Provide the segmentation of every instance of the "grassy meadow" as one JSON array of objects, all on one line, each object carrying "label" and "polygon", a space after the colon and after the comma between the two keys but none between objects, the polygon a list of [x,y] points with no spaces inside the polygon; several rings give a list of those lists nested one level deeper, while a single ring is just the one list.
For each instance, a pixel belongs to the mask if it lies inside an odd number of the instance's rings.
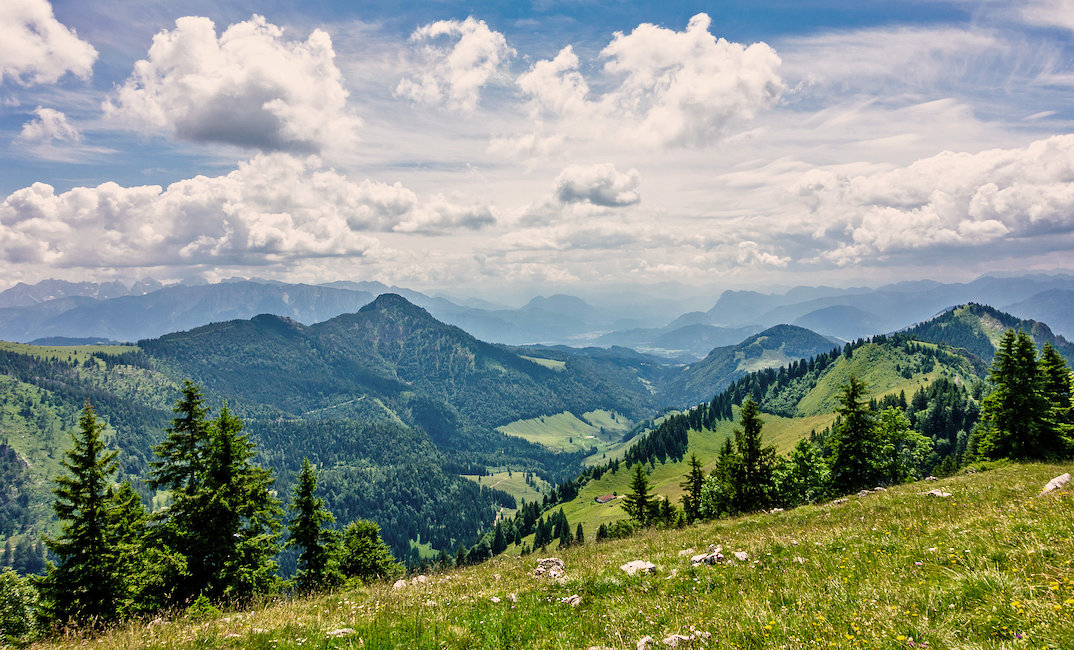
[{"label": "grassy meadow", "polygon": [[[250,610],[175,616],[169,620],[131,624],[95,637],[72,635],[33,647],[156,648],[635,648],[640,639],[651,635],[655,647],[672,634],[691,636],[688,648],[1074,648],[1074,492],[1037,496],[1044,484],[1071,466],[1010,464],[932,482],[912,483],[844,501],[706,523],[679,530],[648,530],[630,539],[541,551],[524,557],[501,556],[486,564],[434,573],[399,590],[384,582],[309,598],[271,602]],[[532,576],[538,557],[562,557],[567,573],[556,581]],[[730,560],[714,566],[692,565],[689,556],[712,544],[721,545]],[[637,558],[655,563],[656,573],[627,576],[619,566]],[[924,495],[934,487],[952,494],[948,499]],[[746,561],[733,559],[732,551],[746,551]],[[579,595],[577,607],[563,600]]]}]

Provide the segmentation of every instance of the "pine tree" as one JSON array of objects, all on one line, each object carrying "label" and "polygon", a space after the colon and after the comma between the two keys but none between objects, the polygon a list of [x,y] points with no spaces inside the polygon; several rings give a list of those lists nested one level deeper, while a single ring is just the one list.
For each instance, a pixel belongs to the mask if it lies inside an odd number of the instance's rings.
[{"label": "pine tree", "polygon": [[579,545],[583,545],[585,541],[584,534],[583,525],[579,522],[577,525],[575,533],[575,543]]},{"label": "pine tree", "polygon": [[1035,345],[1026,332],[1016,332],[1012,329],[1005,333],[995,353],[989,379],[995,389],[984,401],[982,412],[983,435],[978,447],[979,452],[990,458],[1035,459],[1050,458],[1061,454],[1063,445],[1059,430],[1054,421],[1051,404],[1045,392],[1045,381],[1038,363]]},{"label": "pine tree", "polygon": [[316,496],[317,472],[308,459],[304,459],[294,490],[294,496],[291,503],[292,520],[288,526],[290,536],[284,548],[297,547],[301,548],[295,580],[298,590],[306,593],[321,589],[331,589],[342,582],[338,567],[340,536],[338,532],[325,526],[335,522],[334,516],[325,508],[323,499]]},{"label": "pine tree", "polygon": [[643,526],[649,524],[653,498],[649,493],[650,485],[642,463],[634,464],[634,476],[631,482],[631,492],[624,497],[623,507],[629,516]]},{"label": "pine tree", "polygon": [[497,522],[492,542],[491,543],[491,553],[494,555],[498,555],[504,551],[505,551],[508,545],[503,529],[502,522]]},{"label": "pine tree", "polygon": [[689,462],[689,470],[685,479],[681,486],[684,490],[682,501],[687,523],[692,523],[697,520],[700,515],[701,492],[705,479],[701,464],[695,453],[691,455]]},{"label": "pine tree", "polygon": [[769,507],[774,494],[774,472],[776,457],[775,448],[763,446],[761,433],[763,425],[757,404],[751,397],[744,401],[740,413],[742,428],[734,431],[737,463],[732,470],[732,496],[731,508],[734,513],[751,512]]},{"label": "pine tree", "polygon": [[80,418],[78,432],[72,436],[74,445],[61,462],[67,473],[56,479],[54,510],[61,523],[61,536],[47,540],[47,545],[59,561],[58,565],[49,564],[46,575],[41,584],[43,602],[49,617],[57,623],[73,622],[90,625],[104,624],[117,619],[124,600],[127,578],[117,545],[110,512],[112,505],[109,498],[111,479],[117,468],[117,451],[106,451],[102,435],[105,425],[98,420],[88,400]]},{"label": "pine tree", "polygon": [[831,483],[833,490],[839,494],[846,494],[877,485],[882,477],[876,465],[878,449],[873,419],[865,400],[866,385],[851,374],[847,384],[843,386],[840,398],[841,407],[838,412],[842,420],[833,429],[828,442],[832,450],[831,467]]},{"label": "pine tree", "polygon": [[1059,456],[1069,456],[1074,450],[1074,403],[1072,403],[1072,383],[1070,370],[1063,358],[1050,343],[1046,343],[1042,351],[1040,362],[1040,369],[1042,374],[1044,394],[1051,404],[1051,422],[1059,436]]}]

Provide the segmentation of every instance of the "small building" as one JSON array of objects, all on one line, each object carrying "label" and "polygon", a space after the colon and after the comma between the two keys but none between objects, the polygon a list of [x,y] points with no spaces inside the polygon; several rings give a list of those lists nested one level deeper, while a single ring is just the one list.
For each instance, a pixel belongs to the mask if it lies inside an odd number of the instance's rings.
[{"label": "small building", "polygon": [[610,495],[605,495],[594,498],[598,504],[603,504],[613,500],[617,497],[613,494],[608,494]]}]

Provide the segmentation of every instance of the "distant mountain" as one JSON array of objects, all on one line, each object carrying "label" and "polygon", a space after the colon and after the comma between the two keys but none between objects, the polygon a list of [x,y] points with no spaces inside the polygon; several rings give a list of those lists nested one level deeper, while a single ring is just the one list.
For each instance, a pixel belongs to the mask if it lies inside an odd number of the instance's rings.
[{"label": "distant mountain", "polygon": [[824,335],[836,337],[846,341],[862,336],[861,332],[879,332],[883,326],[874,315],[859,308],[847,305],[835,305],[810,312],[796,319],[793,324],[816,332]]},{"label": "distant mountain", "polygon": [[55,300],[27,307],[0,309],[0,339],[22,341],[53,337],[85,338],[90,337],[132,341],[221,321],[269,313],[309,323],[321,321],[344,312],[355,311],[373,299],[370,293],[305,285],[267,284],[245,281],[195,286],[171,286],[143,295],[97,300],[85,297]]},{"label": "distant mountain", "polygon": [[1069,363],[1074,362],[1074,345],[1061,336],[1054,334],[1047,324],[1032,320],[1024,320],[989,306],[972,303],[950,309],[928,320],[906,329],[905,333],[919,340],[945,344],[955,348],[961,348],[990,364],[996,347],[1005,331],[1011,328],[1027,332],[1040,347],[1050,342]]},{"label": "distant mountain", "polygon": [[1053,331],[1070,339],[1074,339],[1074,289],[1050,289],[1036,294],[1024,300],[1003,307],[1004,310],[1021,317],[1046,322]]},{"label": "distant mountain", "polygon": [[72,282],[50,279],[30,285],[21,282],[0,293],[0,308],[15,307],[26,307],[63,298],[84,297],[102,300],[131,295],[142,295],[161,288],[165,285],[151,279],[141,280],[130,286],[117,282],[98,283],[94,282]]},{"label": "distant mountain", "polygon": [[838,343],[829,338],[803,328],[791,325],[778,325],[750,337],[738,344],[714,349],[705,359],[682,369],[666,384],[660,395],[667,404],[682,406],[710,399],[734,380],[757,370],[782,366],[796,360],[832,350]]}]

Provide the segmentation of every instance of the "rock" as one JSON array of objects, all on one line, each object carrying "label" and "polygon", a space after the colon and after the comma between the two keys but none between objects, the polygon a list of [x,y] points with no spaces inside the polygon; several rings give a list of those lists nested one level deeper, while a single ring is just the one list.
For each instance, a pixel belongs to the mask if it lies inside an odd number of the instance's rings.
[{"label": "rock", "polygon": [[326,637],[331,638],[337,638],[352,635],[356,633],[354,629],[350,628],[338,628],[340,629],[333,630],[326,633]]},{"label": "rock", "polygon": [[928,476],[923,480],[928,481],[935,481],[939,480],[938,477],[930,475],[931,476]]},{"label": "rock", "polygon": [[887,488],[881,486],[877,486],[871,491],[876,492],[886,492]]},{"label": "rock", "polygon": [[692,556],[690,561],[694,564],[703,564],[713,565],[724,561],[724,557],[722,553],[722,547],[718,546],[709,546],[709,553],[704,553]]},{"label": "rock", "polygon": [[687,549],[681,550],[677,553],[680,557],[687,556],[693,556],[697,551],[693,548],[689,548]]},{"label": "rock", "polygon": [[924,493],[924,495],[933,497],[938,498],[947,498],[952,496],[952,494],[943,491],[939,489],[934,489]]},{"label": "rock", "polygon": [[694,639],[694,637],[677,634],[671,634],[671,635],[663,639],[662,643],[670,647],[677,647],[685,645]]},{"label": "rock", "polygon": [[774,508],[769,511],[769,514],[773,514],[777,513],[784,512],[784,508]]},{"label": "rock", "polygon": [[424,575],[419,575],[411,579],[410,584],[412,585],[428,583],[429,581],[428,577]]},{"label": "rock", "polygon": [[871,490],[864,489],[860,491],[857,494],[858,497],[863,497],[868,495],[871,494]]},{"label": "rock", "polygon": [[407,581],[404,579],[398,579],[393,585],[393,590],[396,590],[404,588],[407,586]]},{"label": "rock", "polygon": [[831,502],[834,505],[836,505],[848,502],[848,498],[843,497],[845,498],[840,498],[836,499]]},{"label": "rock", "polygon": [[508,600],[513,603],[517,603],[518,601],[517,595],[515,593],[511,593],[508,597]]},{"label": "rock", "polygon": [[744,562],[748,561],[748,553],[744,551],[737,551],[732,553],[736,558],[739,562]]},{"label": "rock", "polygon": [[638,641],[636,645],[636,650],[647,650],[651,646],[654,641],[653,636],[645,636]]},{"label": "rock", "polygon": [[491,602],[496,603],[500,603],[501,601],[500,597],[492,596],[490,599]]},{"label": "rock", "polygon": [[158,617],[148,623],[148,627],[152,628],[153,627],[159,626],[164,624],[164,618]]},{"label": "rock", "polygon": [[1071,479],[1070,473],[1064,473],[1064,474],[1054,478],[1046,484],[1041,493],[1042,495],[1057,491],[1067,486]]},{"label": "rock", "polygon": [[564,597],[559,600],[559,602],[568,604],[573,607],[577,607],[581,604],[582,600],[581,596],[577,594],[572,594],[574,595]]},{"label": "rock", "polygon": [[654,573],[656,568],[654,564],[650,562],[642,560],[636,560],[620,566],[622,571],[632,576],[639,572],[646,573]]},{"label": "rock", "polygon": [[536,577],[544,577],[554,579],[559,577],[565,573],[565,565],[562,559],[553,557],[538,560],[538,565],[532,574]]},{"label": "rock", "polygon": [[797,555],[794,559],[795,562],[800,564],[804,564],[806,561],[806,559],[802,557],[798,556]]}]

